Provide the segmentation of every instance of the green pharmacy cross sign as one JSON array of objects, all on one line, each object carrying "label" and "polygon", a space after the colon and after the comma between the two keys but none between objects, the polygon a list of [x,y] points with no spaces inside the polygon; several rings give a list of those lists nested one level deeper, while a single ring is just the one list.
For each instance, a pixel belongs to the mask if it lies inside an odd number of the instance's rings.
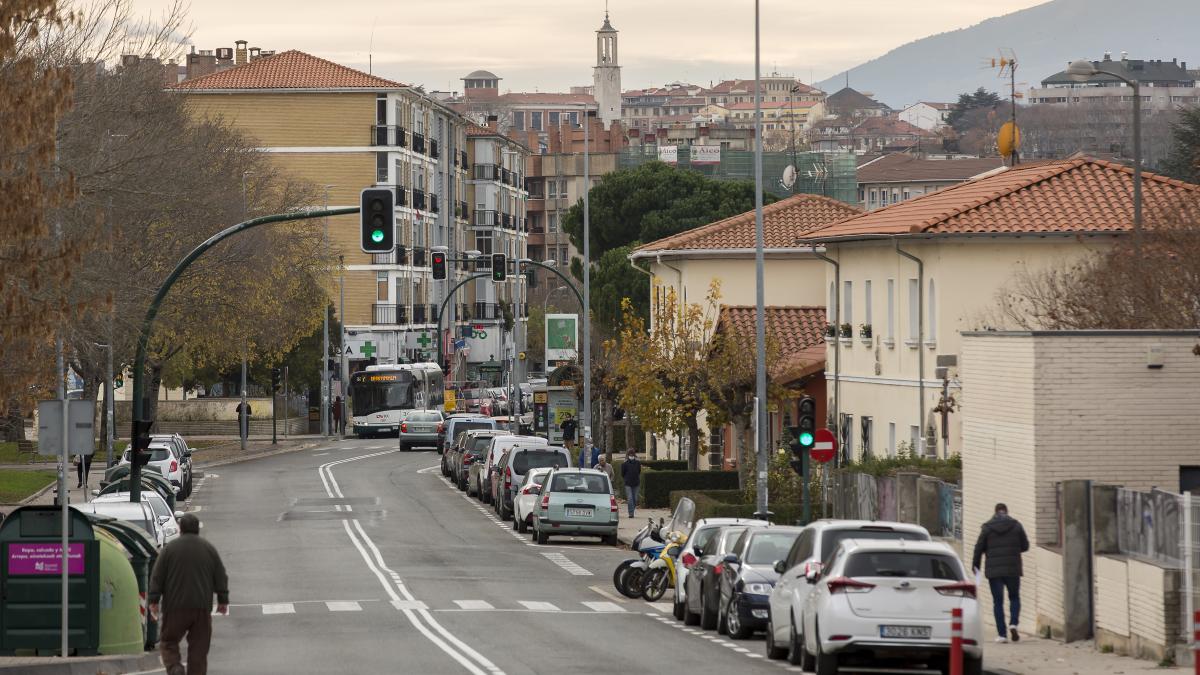
[{"label": "green pharmacy cross sign", "polygon": [[373,358],[375,353],[377,349],[371,341],[365,341],[363,345],[360,349],[360,353],[367,358]]},{"label": "green pharmacy cross sign", "polygon": [[422,333],[416,341],[423,349],[428,349],[433,339],[429,337],[427,333]]}]

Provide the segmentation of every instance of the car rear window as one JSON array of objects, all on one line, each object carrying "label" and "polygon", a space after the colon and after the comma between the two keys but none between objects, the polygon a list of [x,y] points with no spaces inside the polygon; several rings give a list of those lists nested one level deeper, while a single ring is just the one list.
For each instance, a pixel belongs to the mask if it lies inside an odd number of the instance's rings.
[{"label": "car rear window", "polygon": [[570,462],[560,453],[555,451],[539,450],[528,450],[517,453],[511,462],[513,470],[519,474],[525,474],[532,468],[554,467],[556,464],[561,467],[567,466]]},{"label": "car rear window", "polygon": [[554,476],[550,492],[562,492],[596,494],[608,494],[610,491],[607,479],[604,475],[561,473]]},{"label": "car rear window", "polygon": [[435,421],[441,421],[441,417],[438,413],[424,412],[413,412],[408,415],[406,419],[410,421],[426,422]]},{"label": "car rear window", "polygon": [[929,537],[922,533],[909,531],[867,528],[851,529],[828,530],[823,534],[821,554],[819,560],[826,561],[840,543],[846,539],[894,540],[917,541],[929,541]]},{"label": "car rear window", "polygon": [[748,528],[744,527],[731,527],[723,529],[724,535],[721,539],[719,550],[715,553],[722,555],[729,553],[740,536]]},{"label": "car rear window", "polygon": [[749,548],[745,558],[745,563],[755,565],[768,565],[786,558],[791,547],[799,533],[795,532],[762,532],[754,535],[749,544]]},{"label": "car rear window", "polygon": [[[147,450],[150,454],[150,461],[155,462],[168,460],[173,456],[170,450],[163,448],[156,448],[152,447]],[[127,449],[124,456],[124,461],[131,461],[130,453]]]},{"label": "car rear window", "polygon": [[960,568],[952,556],[933,553],[903,552],[886,551],[882,552],[861,552],[853,554],[847,561],[844,570],[845,577],[899,577],[950,580],[957,581],[962,580]]},{"label": "car rear window", "polygon": [[472,455],[483,455],[490,446],[491,440],[491,436],[480,436],[473,439],[473,444],[469,450]]},{"label": "car rear window", "polygon": [[721,528],[718,526],[700,528],[696,533],[691,536],[691,542],[693,546],[693,550],[703,550],[709,543]]},{"label": "car rear window", "polygon": [[456,422],[453,428],[456,439],[460,434],[470,430],[479,429],[490,429],[495,428],[493,424],[486,422]]}]

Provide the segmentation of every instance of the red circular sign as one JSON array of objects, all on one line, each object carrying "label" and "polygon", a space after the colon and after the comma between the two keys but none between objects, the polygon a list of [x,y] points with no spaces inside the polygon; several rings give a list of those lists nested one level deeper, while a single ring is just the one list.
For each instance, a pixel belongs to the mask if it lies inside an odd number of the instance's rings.
[{"label": "red circular sign", "polygon": [[813,461],[825,463],[833,460],[836,454],[837,448],[837,441],[832,431],[825,429],[817,429],[814,435],[814,443],[809,455]]}]

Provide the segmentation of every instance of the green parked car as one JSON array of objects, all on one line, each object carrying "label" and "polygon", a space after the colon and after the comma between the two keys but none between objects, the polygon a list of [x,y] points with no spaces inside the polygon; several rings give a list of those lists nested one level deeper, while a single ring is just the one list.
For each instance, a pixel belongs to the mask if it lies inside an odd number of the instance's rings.
[{"label": "green parked car", "polygon": [[550,536],[599,536],[605,544],[616,545],[619,516],[617,504],[607,475],[597,470],[565,468],[553,470],[545,479],[539,503],[534,509],[533,526],[533,539],[539,544],[546,544]]}]

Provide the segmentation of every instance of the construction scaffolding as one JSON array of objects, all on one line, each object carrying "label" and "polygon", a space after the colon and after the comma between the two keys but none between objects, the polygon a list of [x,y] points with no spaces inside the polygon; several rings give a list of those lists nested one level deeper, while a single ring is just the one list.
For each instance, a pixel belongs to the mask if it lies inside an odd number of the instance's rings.
[{"label": "construction scaffolding", "polygon": [[[779,151],[763,153],[764,190],[781,198],[801,193],[818,194],[852,204],[858,205],[855,156],[851,153],[825,153],[807,152],[795,153]],[[750,151],[735,151],[721,148],[719,162],[708,161],[697,163],[692,161],[693,146],[668,146],[674,150],[674,164],[680,168],[689,169],[719,180],[754,180],[754,153]],[[662,149],[655,144],[622,149],[618,159],[618,168],[632,168],[651,161],[659,161]],[[785,169],[795,160],[794,183],[789,187],[784,184]]]}]

